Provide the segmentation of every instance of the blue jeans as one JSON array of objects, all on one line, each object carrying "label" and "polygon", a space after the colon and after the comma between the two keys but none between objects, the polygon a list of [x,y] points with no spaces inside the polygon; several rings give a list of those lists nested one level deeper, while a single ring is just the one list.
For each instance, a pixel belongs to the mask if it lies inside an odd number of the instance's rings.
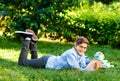
[{"label": "blue jeans", "polygon": [[[31,54],[31,56],[33,56],[34,58],[33,58],[29,60],[27,59],[27,56],[28,56],[28,51],[30,47],[29,46],[30,46],[30,42],[32,42],[30,40],[25,40],[23,41],[23,45],[21,51],[18,62],[19,65],[23,65],[23,66],[31,66],[36,68],[45,68],[47,61],[50,56],[47,55],[47,56],[42,56],[43,57],[37,58],[37,56],[35,56],[35,57]],[[38,51],[35,51],[35,54],[37,54],[36,52]],[[31,49],[30,50],[31,50]],[[33,51],[34,52],[34,51]],[[34,53],[33,54],[34,54]]]}]

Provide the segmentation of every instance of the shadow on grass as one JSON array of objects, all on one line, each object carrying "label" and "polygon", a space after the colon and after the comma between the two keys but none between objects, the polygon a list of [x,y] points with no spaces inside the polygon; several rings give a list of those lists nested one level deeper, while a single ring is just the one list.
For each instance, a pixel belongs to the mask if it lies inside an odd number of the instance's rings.
[{"label": "shadow on grass", "polygon": [[34,79],[36,80],[37,77],[39,80],[39,73],[40,75],[42,70],[44,72],[45,69],[40,69],[29,67],[19,66],[17,62],[14,62],[7,59],[4,59],[0,58],[0,70],[1,68],[0,75],[0,81],[28,81]]},{"label": "shadow on grass", "polygon": [[15,62],[11,61],[7,59],[4,59],[0,58],[0,70],[1,68],[0,75],[0,81],[25,81],[29,80],[27,79],[25,74],[24,73],[25,70],[27,71],[27,67],[26,69],[25,68],[20,66]]},{"label": "shadow on grass", "polygon": [[0,58],[0,67],[5,68],[7,68],[14,69],[14,65],[15,67],[18,66],[17,62],[11,61],[7,59]]}]

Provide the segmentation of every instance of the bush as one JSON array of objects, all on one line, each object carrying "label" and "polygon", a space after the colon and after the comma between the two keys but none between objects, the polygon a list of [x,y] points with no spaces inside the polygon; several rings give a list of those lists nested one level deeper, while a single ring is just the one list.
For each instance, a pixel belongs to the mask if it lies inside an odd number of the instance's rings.
[{"label": "bush", "polygon": [[109,4],[113,2],[114,1],[120,1],[118,0],[92,0],[94,1],[101,2],[105,4]]},{"label": "bush", "polygon": [[[120,35],[120,14],[118,9],[119,9],[120,4],[114,3],[111,5],[107,6],[100,3],[95,3],[94,5],[90,7],[91,6],[84,6],[75,10],[70,11],[66,11],[66,13],[64,17],[66,19],[64,19],[65,21],[63,22],[67,22],[66,26],[62,28],[66,29],[64,28],[68,27],[69,31],[65,31],[68,33],[73,33],[72,34],[69,34],[68,40],[70,38],[74,35],[76,36],[78,35],[82,35],[87,37],[92,42],[90,43],[95,43],[103,45],[106,44],[110,44],[114,43],[115,40],[119,40],[118,39]],[[71,37],[69,36],[71,35]]]},{"label": "bush", "polygon": [[[37,34],[38,32],[38,30],[46,36],[48,35],[46,34],[50,34],[47,36],[52,37],[55,39],[66,39],[69,41],[73,41],[76,37],[81,35],[85,36],[89,39],[91,43],[98,44],[102,44],[100,45],[106,44],[110,44],[112,45],[116,40],[116,42],[120,41],[118,39],[120,35],[120,13],[119,11],[120,7],[120,2],[115,2],[111,4],[107,5],[103,4],[99,2],[94,2],[94,4],[93,5],[89,5],[88,0],[80,0],[82,1],[74,0],[66,0],[62,1],[54,0],[56,1],[50,0],[45,0],[34,2],[33,0],[32,2],[28,0],[29,1],[23,1],[19,3],[19,7],[18,5],[15,5],[11,2],[10,8],[8,3],[5,4],[9,6],[1,5],[0,3],[1,7],[0,8],[1,8],[7,12],[9,11],[10,14],[8,14],[10,17],[4,21],[8,22],[7,23],[6,28],[10,28],[12,32],[12,33],[16,30],[25,30],[26,28],[30,28],[34,30]],[[5,3],[7,1],[1,0]],[[18,4],[16,0],[15,2],[17,4]],[[12,12],[10,13],[10,11],[14,11]],[[21,5],[22,3],[22,7]]]}]

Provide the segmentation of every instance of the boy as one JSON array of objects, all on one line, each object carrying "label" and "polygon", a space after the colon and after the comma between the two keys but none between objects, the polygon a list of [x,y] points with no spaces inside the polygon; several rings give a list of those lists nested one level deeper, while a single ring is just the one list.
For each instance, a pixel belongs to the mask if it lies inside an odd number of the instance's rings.
[{"label": "boy", "polygon": [[[94,60],[90,61],[88,57],[84,55],[86,54],[85,53],[87,49],[89,42],[86,37],[80,36],[80,37],[76,39],[75,44],[72,48],[67,50],[59,56],[49,55],[43,56],[39,58],[36,57],[38,57],[37,52],[37,47],[36,40],[37,42],[37,37],[33,31],[29,29],[27,29],[26,32],[18,31],[14,32],[22,35],[24,39],[23,43],[23,47],[22,47],[18,62],[19,65],[28,66],[36,67],[37,68],[41,68],[56,69],[71,68],[76,69],[81,71],[86,70],[91,71],[98,70],[100,66],[101,62],[100,60]],[[31,58],[29,61],[27,58],[29,48],[31,51]]]}]

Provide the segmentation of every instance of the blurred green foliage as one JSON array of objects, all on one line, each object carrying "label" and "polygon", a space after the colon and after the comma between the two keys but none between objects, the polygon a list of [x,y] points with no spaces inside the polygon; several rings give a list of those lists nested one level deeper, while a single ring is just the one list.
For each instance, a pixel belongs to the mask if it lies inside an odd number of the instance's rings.
[{"label": "blurred green foliage", "polygon": [[[6,22],[6,24],[2,24],[1,27],[5,27],[7,30],[7,32],[10,32],[10,36],[12,36],[15,30],[24,30],[28,28],[33,29],[38,35],[38,36],[42,34],[46,37],[50,37],[54,39],[67,39],[67,41],[74,41],[77,36],[81,36],[81,35],[85,36],[89,39],[91,43],[96,44],[106,45],[109,44],[114,45],[119,47],[120,43],[120,2],[116,0],[116,2],[112,0],[111,1],[109,0],[110,3],[103,4],[105,0],[88,0],[40,0],[1,0],[0,3],[0,9],[2,20]],[[4,34],[6,37],[7,35],[6,30]],[[92,5],[91,3],[92,1]]]}]

